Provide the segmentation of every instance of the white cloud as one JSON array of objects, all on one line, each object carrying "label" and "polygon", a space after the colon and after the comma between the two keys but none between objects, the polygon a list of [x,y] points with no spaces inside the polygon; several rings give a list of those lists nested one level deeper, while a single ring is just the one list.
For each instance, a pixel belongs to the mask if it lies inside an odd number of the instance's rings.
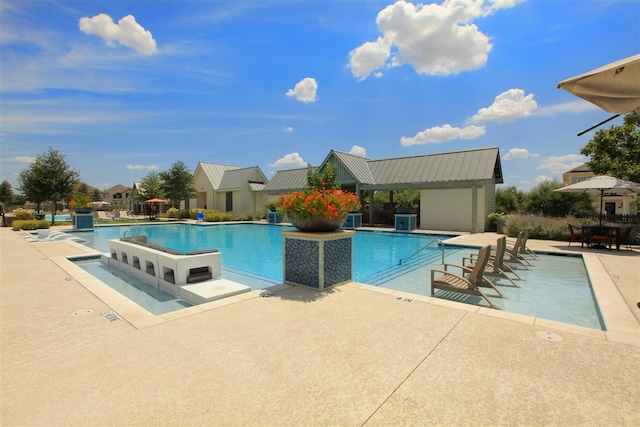
[{"label": "white cloud", "polygon": [[143,170],[152,171],[157,170],[160,168],[158,166],[154,165],[128,165],[125,167],[129,170]]},{"label": "white cloud", "polygon": [[79,29],[84,33],[98,35],[105,41],[107,45],[112,46],[117,43],[127,46],[141,53],[150,54],[157,52],[156,43],[150,31],[146,30],[137,23],[134,16],[128,15],[120,19],[116,25],[109,15],[103,14],[99,14],[91,18],[84,17],[79,20]]},{"label": "white cloud", "polygon": [[539,154],[534,153],[530,153],[527,149],[523,148],[514,148],[509,150],[509,152],[505,155],[503,157],[504,160],[515,160],[529,158],[539,158]]},{"label": "white cloud", "polygon": [[586,101],[580,100],[569,102],[543,107],[537,109],[535,114],[538,116],[553,116],[558,113],[577,113],[585,111],[594,110],[599,110],[600,108]]},{"label": "white cloud", "polygon": [[284,127],[283,130],[286,133],[293,133],[294,129],[293,127],[289,126],[288,127]]},{"label": "white cloud", "polygon": [[366,150],[364,147],[356,146],[358,145],[353,145],[349,153],[350,154],[361,157],[366,157]]},{"label": "white cloud", "polygon": [[307,165],[297,151],[293,153],[287,154],[273,163],[269,164],[268,163],[268,167],[276,168],[277,167],[301,167]]},{"label": "white cloud", "polygon": [[374,71],[385,66],[397,66],[409,63],[419,74],[446,75],[482,68],[485,64],[492,46],[487,35],[481,32],[473,22],[476,19],[491,14],[497,10],[514,6],[519,0],[476,1],[478,2],[446,0],[441,4],[415,5],[409,2],[399,1],[386,7],[378,13],[376,23],[381,36],[374,42],[368,41],[350,52],[350,67],[353,75],[360,80],[365,79]]},{"label": "white cloud", "polygon": [[440,143],[457,139],[473,139],[485,134],[485,126],[469,126],[462,128],[453,127],[448,124],[442,125],[444,126],[430,128],[418,133],[413,137],[401,137],[401,144],[405,146],[418,145],[430,143]]},{"label": "white cloud", "polygon": [[585,163],[588,159],[586,156],[574,154],[567,154],[569,155],[557,156],[552,156],[548,157],[543,161],[545,162],[536,168],[539,170],[543,170],[548,171],[552,173],[560,174],[568,171],[572,169]]},{"label": "white cloud", "polygon": [[480,123],[485,122],[491,122],[502,123],[511,122],[530,115],[537,109],[537,103],[534,99],[534,94],[524,95],[524,90],[515,88],[506,91],[496,96],[493,104],[489,107],[480,109],[471,119],[472,122]]},{"label": "white cloud", "polygon": [[294,97],[299,101],[306,103],[312,102],[316,102],[316,94],[318,86],[317,82],[314,78],[308,77],[303,79],[295,85],[294,89],[289,89],[286,93],[287,96]]},{"label": "white cloud", "polygon": [[34,157],[19,156],[17,157],[3,159],[9,162],[22,163],[30,163],[34,162],[36,158]]}]

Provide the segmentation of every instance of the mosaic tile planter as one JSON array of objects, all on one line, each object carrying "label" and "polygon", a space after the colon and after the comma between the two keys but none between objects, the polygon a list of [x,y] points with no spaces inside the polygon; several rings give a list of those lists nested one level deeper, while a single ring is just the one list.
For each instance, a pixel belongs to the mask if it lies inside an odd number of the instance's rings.
[{"label": "mosaic tile planter", "polygon": [[349,229],[359,228],[362,227],[362,213],[348,213],[345,220],[344,225],[343,223],[342,228]]},{"label": "mosaic tile planter", "polygon": [[74,213],[73,218],[73,229],[93,229],[94,225],[94,213]]},{"label": "mosaic tile planter", "polygon": [[416,224],[417,214],[395,214],[395,230],[400,231],[412,231],[416,229]]},{"label": "mosaic tile planter", "polygon": [[341,230],[329,232],[315,232],[287,231],[283,232],[284,267],[284,283],[292,285],[303,286],[322,291],[332,287],[352,281],[353,267],[353,241],[354,231]]}]

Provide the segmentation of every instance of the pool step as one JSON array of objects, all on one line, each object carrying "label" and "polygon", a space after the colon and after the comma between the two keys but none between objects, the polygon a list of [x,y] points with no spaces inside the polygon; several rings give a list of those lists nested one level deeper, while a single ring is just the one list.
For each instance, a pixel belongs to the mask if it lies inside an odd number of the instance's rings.
[{"label": "pool step", "polygon": [[220,278],[179,287],[179,297],[188,302],[195,305],[220,299],[250,291],[250,287],[227,279]]}]

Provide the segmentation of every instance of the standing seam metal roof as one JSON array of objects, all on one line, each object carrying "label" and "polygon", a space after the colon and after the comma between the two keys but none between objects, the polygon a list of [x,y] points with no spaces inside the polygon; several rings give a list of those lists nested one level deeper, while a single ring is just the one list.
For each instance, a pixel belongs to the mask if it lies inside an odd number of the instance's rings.
[{"label": "standing seam metal roof", "polygon": [[260,176],[262,174],[257,166],[252,167],[229,170],[225,171],[219,184],[218,191],[231,191],[238,190],[244,186],[256,172],[260,172]]}]

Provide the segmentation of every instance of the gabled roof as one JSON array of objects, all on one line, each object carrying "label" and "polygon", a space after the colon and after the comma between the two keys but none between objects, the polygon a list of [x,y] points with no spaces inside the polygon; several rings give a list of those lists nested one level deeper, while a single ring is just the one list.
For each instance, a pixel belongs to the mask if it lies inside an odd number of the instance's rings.
[{"label": "gabled roof", "polygon": [[[489,148],[417,156],[413,156],[376,160],[372,160],[333,150],[330,153],[322,164],[339,162],[347,171],[339,171],[354,178],[361,189],[373,189],[378,188],[395,189],[412,187],[417,188],[424,188],[446,184],[456,184],[495,180],[495,183],[503,183],[502,171],[498,147]],[[265,188],[266,192],[283,192],[299,190],[306,184],[306,168],[281,171],[277,172]]]},{"label": "gabled roof", "polygon": [[104,191],[104,193],[106,193],[112,196],[116,194],[126,193],[126,192],[131,190],[131,188],[120,184],[118,184]]},{"label": "gabled roof", "polygon": [[577,173],[592,172],[591,169],[587,163],[583,163],[583,164],[576,167],[564,173]]},{"label": "gabled roof", "polygon": [[336,150],[332,150],[320,167],[322,169],[327,162],[333,157],[347,168],[356,181],[362,184],[374,184],[375,180],[368,165],[369,159]]},{"label": "gabled roof", "polygon": [[[253,167],[234,169],[225,171],[219,184],[218,191],[232,191],[241,189],[247,182],[251,182],[252,176],[253,178],[257,172],[260,176],[264,176],[259,167],[255,166]],[[255,184],[260,184],[259,182],[252,182]],[[263,180],[261,184],[264,184]]]},{"label": "gabled roof", "polygon": [[307,183],[307,172],[308,168],[301,168],[299,169],[283,170],[277,171],[273,178],[267,183],[264,189],[265,191],[282,192],[301,190]]},{"label": "gabled roof", "polygon": [[239,166],[226,165],[214,163],[203,162],[199,162],[196,170],[196,174],[199,168],[202,170],[213,187],[214,189],[219,188],[222,179],[225,171],[230,170],[240,169]]}]

